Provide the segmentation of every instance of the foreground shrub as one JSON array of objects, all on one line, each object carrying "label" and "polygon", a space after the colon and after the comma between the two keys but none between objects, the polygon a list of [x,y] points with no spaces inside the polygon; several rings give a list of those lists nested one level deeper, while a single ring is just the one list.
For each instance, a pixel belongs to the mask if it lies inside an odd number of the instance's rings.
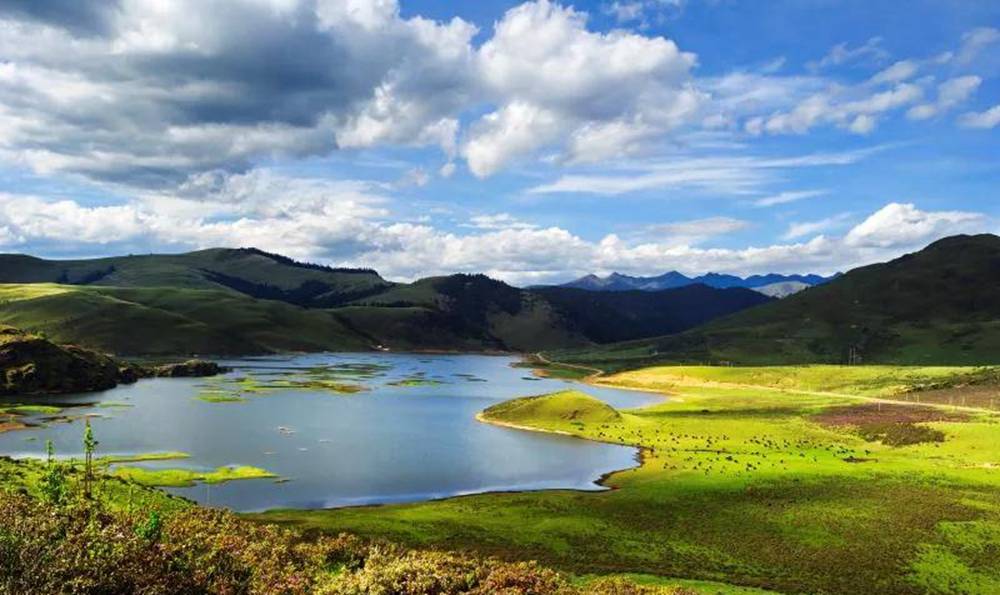
[{"label": "foreground shrub", "polygon": [[327,595],[570,595],[575,593],[559,575],[534,563],[506,563],[441,552],[402,551],[391,547],[377,547],[372,550],[363,567],[355,573],[334,576],[317,592]]},{"label": "foreground shrub", "polygon": [[155,544],[139,536],[131,525],[106,514],[79,506],[56,508],[24,495],[2,494],[0,498],[0,592],[12,594],[35,593],[137,593],[160,594],[198,591],[189,576],[171,563],[168,556]]},{"label": "foreground shrub", "polygon": [[600,579],[590,584],[585,591],[586,595],[698,595],[694,591],[681,587],[642,586],[619,577],[612,578]]},{"label": "foreground shrub", "polygon": [[[342,595],[674,595],[683,591],[638,586],[620,579],[598,581],[583,589],[571,586],[560,574],[531,562],[512,563],[453,553],[411,550],[388,544],[371,545],[357,537],[302,533],[274,526],[254,523],[229,512],[189,506],[166,513],[156,507],[145,507],[137,515],[102,499],[71,498],[62,505],[45,496],[33,496],[24,488],[19,492],[0,490],[0,594],[141,594],[304,595],[310,593]],[[7,479],[25,481],[28,465],[2,467]]]}]

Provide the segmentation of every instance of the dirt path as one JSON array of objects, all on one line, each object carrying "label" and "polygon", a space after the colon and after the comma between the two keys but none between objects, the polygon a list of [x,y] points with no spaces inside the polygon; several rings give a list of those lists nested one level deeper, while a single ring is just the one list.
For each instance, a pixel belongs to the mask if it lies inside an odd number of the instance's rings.
[{"label": "dirt path", "polygon": [[590,383],[592,380],[604,375],[604,371],[597,368],[587,366],[558,362],[550,360],[541,352],[537,352],[533,354],[542,364],[557,366],[567,368],[576,369],[592,373],[583,379],[583,380]]}]

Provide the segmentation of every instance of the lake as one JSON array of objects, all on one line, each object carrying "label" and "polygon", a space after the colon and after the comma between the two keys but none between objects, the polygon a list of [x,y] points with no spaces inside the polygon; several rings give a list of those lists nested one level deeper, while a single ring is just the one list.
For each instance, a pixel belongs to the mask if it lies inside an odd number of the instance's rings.
[{"label": "lake", "polygon": [[[655,395],[580,385],[560,380],[534,378],[528,369],[511,367],[516,358],[476,355],[369,354],[314,354],[219,361],[234,371],[216,378],[152,379],[98,393],[52,397],[51,401],[78,405],[63,412],[73,416],[90,415],[100,455],[182,451],[191,458],[133,465],[150,467],[212,469],[227,465],[250,465],[272,471],[283,480],[257,479],[168,490],[207,505],[250,511],[278,508],[319,508],[412,501],[491,491],[554,489],[601,490],[595,481],[608,472],[637,466],[635,448],[591,442],[563,436],[497,427],[477,422],[474,414],[502,400],[577,387],[617,408],[641,407],[662,399]],[[45,441],[51,438],[59,455],[81,456],[82,419],[0,434],[0,455],[43,456]]]}]

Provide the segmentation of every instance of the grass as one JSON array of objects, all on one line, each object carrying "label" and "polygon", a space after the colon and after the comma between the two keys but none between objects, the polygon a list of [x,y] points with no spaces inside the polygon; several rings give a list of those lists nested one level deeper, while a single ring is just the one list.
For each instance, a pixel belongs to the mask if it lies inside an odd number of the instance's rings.
[{"label": "grass", "polygon": [[492,406],[481,413],[479,417],[483,420],[498,423],[534,427],[539,419],[547,419],[564,421],[578,427],[590,423],[612,423],[620,421],[621,414],[603,402],[579,391],[572,390],[511,400]]},{"label": "grass", "polygon": [[861,396],[890,398],[913,392],[976,383],[986,377],[1000,373],[1000,369],[988,367],[864,366],[810,365],[806,366],[775,366],[753,367],[723,366],[670,366],[652,367],[602,378],[600,382],[622,387],[661,390],[671,390],[678,386],[719,384],[734,386],[747,386],[796,391],[813,391]]},{"label": "grass", "polygon": [[210,403],[242,403],[248,400],[236,395],[215,393],[213,392],[203,392],[195,397],[199,400]]},{"label": "grass", "polygon": [[179,287],[118,287],[41,284],[0,284],[0,322],[32,332],[41,332],[57,343],[71,343],[120,354],[138,355],[215,354],[245,354],[284,351],[367,350],[370,344],[325,310],[309,310],[279,301],[256,299],[230,291]]},{"label": "grass", "polygon": [[170,487],[190,487],[200,483],[216,484],[239,480],[277,478],[275,474],[260,468],[249,466],[224,466],[211,471],[201,471],[186,469],[153,469],[141,467],[123,466],[110,471],[113,476],[145,486]]},{"label": "grass", "polygon": [[416,377],[411,378],[407,378],[387,383],[389,386],[404,387],[435,386],[443,385],[445,383],[439,380]]},{"label": "grass", "polygon": [[16,405],[0,409],[0,413],[8,413],[18,415],[54,415],[61,412],[62,408],[56,406],[44,405]]},{"label": "grass", "polygon": [[114,464],[172,460],[186,459],[191,457],[188,453],[177,451],[169,451],[165,452],[159,452],[103,456],[96,459],[97,464],[106,466]]},{"label": "grass", "polygon": [[[642,467],[614,474],[604,481],[612,490],[601,493],[557,491],[476,495],[426,503],[321,511],[276,510],[253,518],[331,532],[348,531],[384,537],[413,545],[472,550],[513,559],[533,559],[580,576],[628,573],[705,582],[699,591],[724,592],[716,583],[784,592],[914,593],[951,584],[952,592],[989,592],[1000,578],[993,532],[1000,522],[1000,422],[989,412],[965,411],[927,421],[900,420],[898,411],[870,399],[896,396],[915,387],[963,383],[977,373],[974,369],[884,368],[682,368],[649,370],[601,378],[602,383],[671,392],[672,400],[638,410],[616,411],[576,391],[516,400],[483,411],[483,420],[569,434],[593,440],[642,448]],[[897,441],[863,431],[866,423],[903,423],[909,431],[941,433],[943,440]],[[855,423],[830,423],[829,414]]]},{"label": "grass", "polygon": [[317,391],[339,394],[355,394],[369,390],[365,385],[347,381],[353,379],[367,379],[379,377],[387,368],[378,364],[342,364],[344,365],[318,367],[309,369],[212,377],[206,380],[201,386],[201,390],[195,398],[210,403],[229,403],[244,402],[248,397],[268,395],[278,391],[291,390]]}]

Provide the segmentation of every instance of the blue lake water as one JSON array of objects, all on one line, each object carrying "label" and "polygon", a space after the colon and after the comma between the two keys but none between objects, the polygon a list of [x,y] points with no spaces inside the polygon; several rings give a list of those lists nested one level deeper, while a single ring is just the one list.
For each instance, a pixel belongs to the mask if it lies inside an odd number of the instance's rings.
[{"label": "blue lake water", "polygon": [[[204,504],[254,512],[277,507],[312,508],[413,501],[480,492],[561,488],[599,491],[595,482],[603,473],[636,466],[636,449],[534,432],[495,427],[475,421],[475,414],[495,403],[517,397],[577,387],[617,408],[641,407],[662,399],[655,395],[585,386],[553,379],[532,379],[530,370],[510,367],[514,358],[476,355],[366,354],[315,354],[298,356],[255,358],[219,362],[234,368],[222,379],[153,379],[99,393],[52,398],[61,403],[92,404],[65,410],[73,416],[89,414],[99,444],[98,455],[180,451],[191,454],[191,458],[144,465],[209,469],[227,465],[249,465],[264,468],[288,481],[258,479],[169,490]],[[343,377],[343,382],[364,385],[367,390],[350,395],[315,389],[277,389],[246,397],[243,403],[209,403],[196,398],[206,387],[231,386],[240,378],[266,379],[307,370],[339,369],[346,366],[377,366],[368,378]],[[0,454],[15,456],[43,456],[45,441],[51,438],[59,455],[80,455],[83,420],[0,434]],[[393,386],[392,382],[414,378],[439,382],[433,385]],[[128,403],[128,408],[100,407],[101,402]]]}]

